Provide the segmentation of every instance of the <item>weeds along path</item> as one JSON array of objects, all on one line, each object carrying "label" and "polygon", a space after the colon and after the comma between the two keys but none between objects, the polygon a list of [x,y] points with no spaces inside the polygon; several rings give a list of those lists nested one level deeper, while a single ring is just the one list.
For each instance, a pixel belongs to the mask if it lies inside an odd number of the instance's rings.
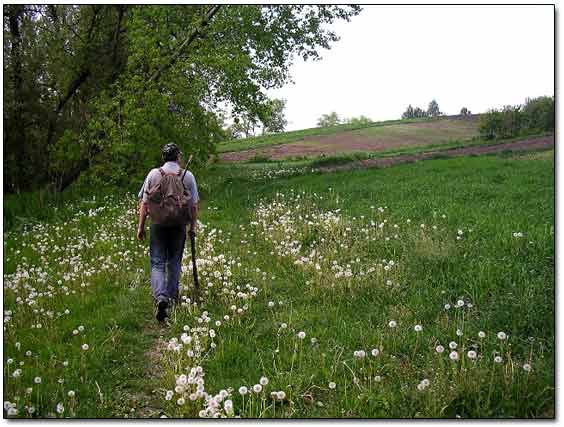
[{"label": "weeds along path", "polygon": [[7,232],[4,237],[4,386],[5,414],[18,417],[92,417],[137,416],[137,410],[148,400],[135,398],[152,394],[145,354],[158,336],[157,331],[148,331],[147,326],[153,321],[148,281],[147,248],[135,240],[136,201],[132,199],[120,200],[110,197],[103,199],[86,199],[61,209],[59,222],[39,223],[25,227],[22,231]]}]

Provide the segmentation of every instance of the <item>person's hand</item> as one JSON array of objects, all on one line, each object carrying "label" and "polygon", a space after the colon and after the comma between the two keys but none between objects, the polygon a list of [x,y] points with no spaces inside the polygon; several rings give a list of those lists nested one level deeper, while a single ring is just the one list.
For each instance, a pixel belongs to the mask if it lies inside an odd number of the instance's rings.
[{"label": "person's hand", "polygon": [[143,241],[145,237],[145,232],[144,227],[138,227],[137,232],[137,238],[139,241]]}]

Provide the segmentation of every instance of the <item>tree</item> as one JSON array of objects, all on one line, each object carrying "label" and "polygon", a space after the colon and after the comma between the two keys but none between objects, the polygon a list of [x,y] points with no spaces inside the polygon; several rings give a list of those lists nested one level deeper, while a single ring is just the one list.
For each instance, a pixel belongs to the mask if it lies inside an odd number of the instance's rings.
[{"label": "tree", "polygon": [[437,102],[434,98],[429,104],[427,111],[427,115],[431,117],[436,117],[443,114],[443,113],[440,112],[438,103]]},{"label": "tree", "polygon": [[413,111],[413,117],[416,118],[420,118],[427,117],[428,115],[428,113],[424,110],[419,107],[416,107]]},{"label": "tree", "polygon": [[317,123],[317,127],[328,127],[335,126],[339,124],[341,124],[341,119],[335,111],[332,112],[328,114],[324,114],[319,118]]},{"label": "tree", "polygon": [[267,103],[268,110],[265,118],[263,121],[263,133],[276,133],[283,132],[288,123],[285,118],[284,111],[286,104],[286,100],[282,99],[273,99]]},{"label": "tree", "polygon": [[414,110],[410,103],[406,110],[402,115],[402,119],[409,119],[415,117],[414,114]]},{"label": "tree", "polygon": [[549,132],[554,131],[555,121],[555,114],[554,97],[543,96],[532,99],[527,98],[522,108],[523,120],[523,127],[529,132],[547,131]]},{"label": "tree", "polygon": [[224,104],[237,116],[247,116],[252,124],[267,118],[269,101],[265,94],[266,89],[281,87],[289,78],[289,66],[295,58],[315,59],[338,38],[327,26],[339,19],[348,20],[361,11],[359,6],[259,5],[4,5],[4,153],[4,191],[30,190],[51,181],[61,190],[81,176],[96,185],[101,183],[124,184],[126,180],[134,180],[159,161],[159,145],[172,140],[194,155],[194,165],[203,165],[214,150],[214,143],[224,134],[218,114]]},{"label": "tree", "polygon": [[359,116],[361,117],[354,117],[346,120],[345,122],[348,124],[360,126],[369,125],[367,124],[373,123],[371,119],[363,115]]},{"label": "tree", "polygon": [[427,117],[427,112],[418,107],[413,108],[410,104],[402,115],[402,119],[420,118]]},{"label": "tree", "polygon": [[462,107],[460,113],[461,116],[469,116],[471,115],[471,111],[466,108],[467,107]]}]

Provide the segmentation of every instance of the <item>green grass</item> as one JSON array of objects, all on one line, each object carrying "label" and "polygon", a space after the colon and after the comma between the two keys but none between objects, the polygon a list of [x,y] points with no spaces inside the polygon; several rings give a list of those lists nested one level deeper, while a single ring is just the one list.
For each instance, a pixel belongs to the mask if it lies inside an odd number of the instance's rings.
[{"label": "green grass", "polygon": [[432,151],[438,153],[433,158],[443,158],[447,156],[440,153],[451,149],[480,146],[491,146],[501,144],[516,142],[537,137],[545,136],[547,134],[539,134],[525,137],[519,137],[503,140],[487,140],[479,138],[474,138],[470,140],[452,140],[448,142],[390,149],[376,152],[356,151],[351,151],[330,155],[326,155],[311,157],[303,157],[298,159],[292,158],[287,158],[280,160],[273,160],[263,156],[257,156],[249,161],[245,162],[234,162],[218,163],[214,166],[219,170],[227,169],[246,170],[261,168],[262,169],[297,168],[313,168],[336,165],[341,165],[359,160],[364,160],[378,158],[392,157],[402,155],[410,155]]},{"label": "green grass", "polygon": [[[272,170],[270,164],[249,164],[244,167],[212,167],[200,216],[205,225],[198,233],[198,258],[206,261],[199,266],[203,306],[185,302],[173,310],[169,325],[162,333],[165,340],[184,345],[179,351],[163,349],[157,374],[147,376],[148,354],[162,332],[146,326],[152,324],[145,246],[132,241],[135,218],[132,201],[122,205],[114,200],[77,202],[73,215],[52,219],[27,234],[16,232],[5,235],[5,310],[15,310],[4,339],[5,356],[25,361],[23,377],[13,382],[4,360],[4,399],[13,402],[18,395],[20,415],[25,415],[23,398],[34,376],[42,375],[40,416],[53,412],[57,402],[62,401],[69,416],[68,389],[77,390],[76,416],[140,416],[139,401],[148,401],[155,416],[196,417],[205,405],[188,397],[196,388],[190,385],[182,405],[177,402],[183,391],[166,400],[166,390],[175,390],[176,377],[199,365],[205,373],[205,390],[213,396],[224,388],[237,414],[246,417],[382,417],[386,418],[439,417],[554,417],[554,353],[554,151],[516,157],[488,156],[432,160],[394,167],[256,180],[251,173]],[[40,290],[73,272],[72,264],[59,262],[81,251],[80,278],[68,278],[69,289],[77,289],[76,296],[57,291],[54,298],[37,298],[36,308],[58,312],[70,307],[70,314],[44,324],[40,335],[30,326],[43,317],[14,302],[17,295],[28,295],[28,282]],[[19,279],[16,293],[8,286],[18,264],[27,272],[39,266],[50,274],[47,283],[38,282],[35,269],[30,280]],[[263,375],[269,380],[263,393],[240,396],[239,386],[253,387]],[[73,364],[63,387],[57,384],[64,358]],[[190,269],[181,278],[184,296],[192,298]],[[448,359],[449,341],[456,341],[461,360],[454,362]],[[334,261],[345,270],[349,264],[353,277],[335,277]],[[271,400],[270,391],[285,391],[284,401]],[[72,329],[83,323],[86,335],[72,336]],[[465,354],[473,347],[480,358],[473,362]],[[93,216],[87,214],[99,205],[110,207]],[[443,308],[463,298],[464,308]],[[431,384],[421,392],[416,387],[425,378]],[[352,353],[362,349],[369,355],[357,360]],[[303,256],[314,259],[313,264],[296,264]],[[441,356],[434,351],[438,342],[447,348]],[[83,340],[92,346],[86,353],[79,348]],[[500,365],[493,361],[494,351],[504,358]],[[31,364],[24,353],[29,347],[34,353]],[[495,336],[501,330],[509,336],[504,342]],[[187,329],[191,341],[183,343],[181,336]],[[529,374],[521,368],[525,362],[533,366]],[[295,336],[300,330],[307,334],[303,341]],[[369,354],[375,347],[381,351],[377,358]],[[102,405],[96,382],[106,399]],[[397,328],[388,327],[389,320],[396,320]],[[416,324],[424,326],[420,333],[413,331]],[[486,338],[479,339],[478,331],[486,331]],[[83,290],[81,281],[92,284]]]}]

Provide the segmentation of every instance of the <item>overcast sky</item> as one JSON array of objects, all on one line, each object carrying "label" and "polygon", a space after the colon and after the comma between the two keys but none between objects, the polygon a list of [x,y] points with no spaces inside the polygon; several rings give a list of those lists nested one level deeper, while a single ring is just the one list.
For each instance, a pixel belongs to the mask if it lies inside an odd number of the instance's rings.
[{"label": "overcast sky", "polygon": [[295,83],[269,92],[269,96],[287,99],[286,117],[289,122],[287,130],[315,127],[317,120],[322,114],[335,111],[342,117],[365,115],[374,120],[398,119],[409,104],[426,109],[432,98],[437,100],[442,111],[448,114],[457,114],[464,105],[474,113],[483,112],[492,107],[523,103],[526,97],[554,94],[554,10],[552,6],[363,6],[363,11],[349,22],[337,22],[332,27],[341,38],[330,50],[322,51],[323,60],[316,62],[297,59],[290,70]]}]

